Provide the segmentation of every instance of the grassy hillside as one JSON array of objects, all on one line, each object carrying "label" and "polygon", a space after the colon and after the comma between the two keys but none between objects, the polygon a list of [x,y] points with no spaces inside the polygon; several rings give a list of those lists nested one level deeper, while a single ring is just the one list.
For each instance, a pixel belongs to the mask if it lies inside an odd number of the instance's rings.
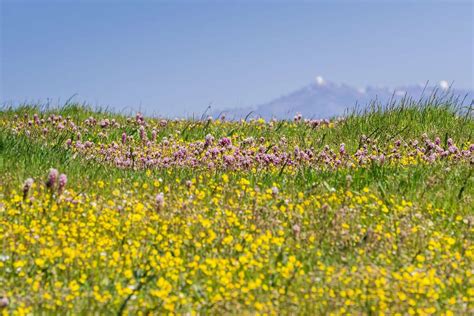
[{"label": "grassy hillside", "polygon": [[74,104],[56,110],[28,106],[0,111],[0,216],[0,294],[4,312],[121,314],[126,313],[305,313],[467,314],[473,311],[472,278],[474,206],[474,122],[471,111],[456,104],[455,99],[432,99],[421,103],[408,100],[331,120],[264,121],[174,120],[137,116],[127,117]]}]

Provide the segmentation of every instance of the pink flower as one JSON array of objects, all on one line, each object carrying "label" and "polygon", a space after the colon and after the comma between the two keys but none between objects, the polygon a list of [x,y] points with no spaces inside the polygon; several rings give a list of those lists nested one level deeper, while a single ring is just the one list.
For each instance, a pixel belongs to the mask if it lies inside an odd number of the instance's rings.
[{"label": "pink flower", "polygon": [[165,202],[164,201],[164,195],[161,191],[161,193],[157,194],[155,199],[156,201],[157,209],[159,210],[163,207]]},{"label": "pink flower", "polygon": [[57,180],[58,176],[59,173],[57,169],[51,168],[48,177],[48,181],[47,179],[46,185],[48,188],[52,188],[54,187]]},{"label": "pink flower", "polygon": [[300,235],[301,229],[299,225],[298,224],[294,224],[296,225],[293,225],[292,229],[294,234],[298,237]]},{"label": "pink flower", "polygon": [[28,195],[29,191],[31,188],[34,182],[35,181],[31,178],[29,178],[24,182],[23,189],[23,200],[24,198],[25,200]]},{"label": "pink flower", "polygon": [[274,186],[274,187],[271,188],[272,194],[274,196],[278,195],[279,191],[279,190],[278,188]]},{"label": "pink flower", "polygon": [[448,151],[453,154],[457,152],[458,150],[458,148],[456,146],[452,145],[450,147],[449,145]]},{"label": "pink flower", "polygon": [[340,146],[340,150],[339,151],[341,155],[344,155],[345,153],[345,145],[343,142]]},{"label": "pink flower", "polygon": [[59,177],[58,186],[58,191],[60,195],[63,191],[67,183],[67,176],[65,174],[61,174]]},{"label": "pink flower", "polygon": [[145,140],[146,139],[145,128],[142,124],[139,129],[139,135],[141,140]]},{"label": "pink flower", "polygon": [[207,134],[205,138],[205,147],[206,147],[210,146],[213,142],[214,141],[214,137],[210,134]]},{"label": "pink flower", "polygon": [[3,296],[1,297],[0,298],[0,308],[4,308],[8,306],[9,305],[9,301],[7,297]]},{"label": "pink flower", "polygon": [[100,121],[100,124],[101,128],[105,128],[108,127],[109,123],[110,123],[108,119],[104,119]]},{"label": "pink flower", "polygon": [[229,138],[225,137],[221,138],[219,141],[219,145],[223,146],[221,147],[226,147],[230,145],[231,145],[231,140]]}]

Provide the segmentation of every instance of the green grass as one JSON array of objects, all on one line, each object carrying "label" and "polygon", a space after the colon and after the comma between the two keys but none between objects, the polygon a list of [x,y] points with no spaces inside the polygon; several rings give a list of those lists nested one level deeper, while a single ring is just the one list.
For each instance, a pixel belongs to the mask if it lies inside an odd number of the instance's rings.
[{"label": "green grass", "polygon": [[[322,168],[312,165],[242,170],[179,167],[142,169],[121,168],[67,148],[65,140],[78,138],[71,130],[42,134],[41,128],[30,127],[31,136],[12,128],[25,124],[38,112],[43,119],[54,113],[71,118],[81,129],[83,142],[88,140],[98,144],[120,143],[122,131],[138,140],[137,126],[127,116],[78,104],[70,104],[58,109],[32,105],[3,109],[0,113],[0,213],[1,255],[8,258],[0,262],[0,293],[11,300],[5,311],[14,312],[78,314],[164,313],[172,311],[179,313],[225,314],[265,312],[287,314],[369,313],[468,314],[473,306],[472,282],[474,181],[472,153],[470,158],[440,160],[430,164],[420,162],[407,164],[401,162],[337,168]],[[186,146],[211,134],[217,139],[226,136],[237,142],[249,137],[264,138],[262,144],[268,151],[285,137],[289,148],[311,149],[317,152],[328,146],[337,153],[342,142],[352,155],[360,148],[363,134],[388,153],[396,139],[421,141],[424,134],[431,139],[439,137],[444,148],[450,137],[461,150],[473,144],[474,120],[472,110],[451,96],[433,97],[425,101],[405,99],[398,103],[383,106],[375,102],[366,110],[350,111],[343,120],[332,122],[330,127],[314,128],[308,124],[287,121],[263,122],[188,120],[169,120],[166,126],[160,126],[160,118],[147,118],[147,122],[158,131],[158,142],[165,138]],[[76,206],[43,185],[51,167],[68,176],[66,197],[80,201]],[[90,116],[117,120],[121,127],[107,130],[107,136],[100,135],[101,128],[85,126],[83,122]],[[31,201],[21,197],[23,182],[31,176],[36,182]],[[78,252],[66,265],[67,252],[48,260],[46,248],[62,252],[66,247]],[[165,206],[157,208],[155,198],[157,192],[165,192]],[[218,283],[225,277],[242,287],[236,289]],[[242,290],[260,277],[267,290],[261,285],[247,291]],[[128,149],[139,152],[145,146],[136,141]],[[95,296],[96,286],[100,294],[112,296],[103,302]],[[197,255],[203,269],[192,266]],[[130,293],[122,289],[131,284],[137,285]],[[158,292],[167,287],[166,281],[172,286],[169,293]],[[247,252],[250,261],[237,264]],[[213,232],[218,237],[213,241],[205,241]],[[44,243],[34,242],[35,234],[44,239]],[[110,256],[116,252],[118,257],[116,266]],[[278,187],[279,194],[271,194],[273,185]],[[293,258],[297,263],[290,269]]]},{"label": "green grass", "polygon": [[[176,135],[176,131],[181,131],[177,138],[187,141],[202,140],[209,133],[217,138],[236,134],[254,138],[265,137],[271,145],[283,137],[302,148],[313,148],[320,149],[326,145],[336,149],[343,142],[352,153],[360,146],[360,137],[364,134],[381,144],[392,142],[396,139],[419,139],[425,132],[430,138],[440,137],[444,145],[448,138],[453,138],[460,147],[473,142],[474,123],[472,110],[455,103],[456,99],[452,98],[433,98],[430,102],[418,103],[414,100],[404,99],[398,104],[385,105],[375,104],[363,111],[353,111],[341,122],[331,129],[315,129],[303,124],[297,125],[282,121],[277,122],[272,126],[267,125],[263,127],[237,122],[230,122],[223,125],[211,126],[205,121],[176,121],[159,131],[158,138]],[[52,166],[65,171],[75,181],[95,181],[99,179],[112,180],[119,177],[130,181],[143,181],[146,177],[145,172],[127,169],[124,170],[86,160],[81,157],[76,157],[62,146],[67,136],[61,135],[48,137],[47,143],[13,135],[10,131],[0,127],[0,173],[13,177],[15,185],[19,185],[26,177],[33,176],[37,177],[44,176]],[[426,197],[435,201],[454,204],[461,188],[469,193],[472,189],[471,167],[466,165],[452,166],[448,163],[434,166],[419,166],[408,168],[373,166],[356,170],[353,179],[353,185],[359,189],[368,186],[391,193],[412,197]],[[335,188],[344,188],[346,175],[350,173],[346,170],[335,172],[321,172],[310,168],[299,170],[296,174],[278,173],[249,174],[253,182],[274,183],[305,190],[324,189],[323,182]],[[91,116],[98,118],[114,118],[120,122],[125,122],[126,118],[103,109],[97,109],[77,104],[73,104],[57,109],[46,110],[40,106],[24,106],[16,109],[10,108],[3,110],[0,114],[0,119],[11,119],[16,113],[20,118],[26,113],[32,115],[41,111],[46,116],[53,113],[71,117],[80,122]],[[154,175],[166,179],[195,177],[198,170],[175,169],[169,174],[168,170],[153,170]],[[90,134],[83,135],[83,139],[98,142],[102,142],[92,130]],[[120,139],[120,129],[110,134],[108,139]],[[137,133],[134,129],[122,128],[130,134]],[[215,178],[220,177],[220,172],[216,171]],[[436,192],[444,192],[443,198]],[[451,172],[444,172],[448,167]]]}]

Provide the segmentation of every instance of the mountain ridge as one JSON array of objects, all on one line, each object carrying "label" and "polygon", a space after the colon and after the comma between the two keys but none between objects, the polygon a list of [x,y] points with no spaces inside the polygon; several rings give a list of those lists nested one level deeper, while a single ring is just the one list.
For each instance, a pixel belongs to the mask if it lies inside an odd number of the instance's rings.
[{"label": "mountain ridge", "polygon": [[473,102],[474,94],[474,90],[470,89],[457,89],[453,87],[446,81],[442,81],[436,85],[406,85],[393,88],[387,87],[372,86],[370,85],[364,88],[357,88],[348,84],[326,81],[321,77],[317,77],[315,82],[276,98],[268,102],[252,106],[214,111],[212,116],[216,117],[222,114],[231,119],[239,119],[251,116],[262,117],[266,119],[274,118],[283,119],[291,119],[295,114],[299,113],[305,117],[318,118],[327,118],[341,115],[348,109],[354,108],[356,106],[363,108],[367,107],[372,102],[376,100],[382,104],[386,104],[390,101],[398,101],[405,97],[409,97],[415,99],[421,99],[429,97],[436,93],[438,96],[447,96],[452,95],[457,96],[461,99],[465,98],[464,104]]}]

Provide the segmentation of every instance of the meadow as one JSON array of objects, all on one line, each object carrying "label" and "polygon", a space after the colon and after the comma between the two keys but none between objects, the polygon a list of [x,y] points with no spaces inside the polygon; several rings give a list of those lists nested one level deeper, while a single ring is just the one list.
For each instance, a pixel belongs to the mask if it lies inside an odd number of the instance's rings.
[{"label": "meadow", "polygon": [[138,113],[129,116],[75,104],[52,109],[31,105],[1,109],[0,119],[0,313],[16,315],[37,314],[138,314],[289,314],[334,315],[354,314],[383,315],[466,315],[474,313],[474,173],[474,122],[472,110],[453,97],[432,97],[425,100],[406,100],[383,106],[373,103],[367,110],[350,112],[340,118],[320,120],[296,116],[293,121],[252,119],[232,121],[211,118],[187,119],[148,118]]}]

